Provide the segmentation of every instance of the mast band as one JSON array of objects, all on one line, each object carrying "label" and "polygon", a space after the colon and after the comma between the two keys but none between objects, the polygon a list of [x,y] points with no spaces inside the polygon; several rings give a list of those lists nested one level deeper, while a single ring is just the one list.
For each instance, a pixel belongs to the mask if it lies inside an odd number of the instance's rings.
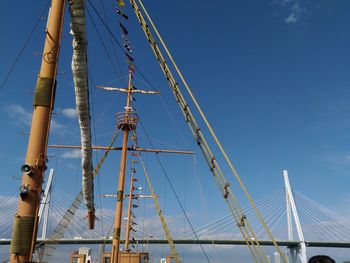
[{"label": "mast band", "polygon": [[[43,106],[50,107],[54,100],[56,87],[56,81],[52,78],[46,78],[38,76],[38,77],[35,89],[33,106]],[[53,109],[53,104],[52,107]]]},{"label": "mast band", "polygon": [[122,201],[123,199],[123,191],[118,191],[117,194],[117,201]]},{"label": "mast band", "polygon": [[113,235],[113,239],[120,239],[120,235],[121,229],[119,228],[114,228]]},{"label": "mast band", "polygon": [[33,216],[27,216],[21,217],[17,215],[16,215],[14,219],[13,228],[12,239],[11,243],[10,252],[14,254],[26,254],[30,253],[31,243],[34,226],[35,217]]}]

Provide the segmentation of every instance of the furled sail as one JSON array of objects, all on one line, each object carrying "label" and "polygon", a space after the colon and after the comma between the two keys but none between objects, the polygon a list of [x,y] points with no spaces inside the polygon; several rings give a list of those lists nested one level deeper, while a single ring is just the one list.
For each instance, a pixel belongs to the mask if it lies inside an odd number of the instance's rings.
[{"label": "furled sail", "polygon": [[87,58],[86,46],[87,44],[86,38],[85,11],[85,0],[71,0],[70,2],[71,28],[71,33],[73,36],[73,46],[72,69],[74,81],[76,100],[76,108],[78,116],[81,136],[82,154],[82,184],[84,200],[89,213],[89,228],[93,230],[94,224],[94,200],[93,175],[91,141],[90,116],[89,109],[89,100]]}]

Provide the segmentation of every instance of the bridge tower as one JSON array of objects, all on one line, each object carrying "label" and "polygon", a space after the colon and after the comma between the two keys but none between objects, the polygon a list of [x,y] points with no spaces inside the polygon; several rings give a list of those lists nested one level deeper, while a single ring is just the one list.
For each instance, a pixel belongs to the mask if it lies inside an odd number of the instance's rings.
[{"label": "bridge tower", "polygon": [[[49,174],[44,193],[40,206],[39,211],[39,224],[40,224],[43,217],[42,235],[41,239],[46,239],[47,235],[47,229],[48,225],[49,213],[51,197],[52,182],[54,174],[54,169],[51,169]],[[41,215],[45,214],[44,215],[44,216]]]},{"label": "bridge tower", "polygon": [[[51,198],[52,184],[54,173],[54,169],[51,169],[48,178],[43,196],[41,202],[39,209],[38,218],[39,216],[39,226],[43,220],[42,224],[42,228],[41,239],[44,240],[47,238],[47,232],[49,216],[50,204]],[[39,262],[43,262],[43,256],[44,251],[43,247],[39,247],[37,252],[36,250],[36,255],[39,261]]]},{"label": "bridge tower", "polygon": [[291,256],[291,263],[297,263],[298,255],[302,263],[307,263],[306,246],[304,237],[302,229],[300,222],[298,213],[293,193],[290,184],[287,170],[284,170],[283,173],[285,185],[286,201],[287,214],[288,234],[288,240],[291,241],[293,240],[293,232],[292,215],[295,223],[298,236],[299,243],[299,247],[289,247],[289,251]]}]

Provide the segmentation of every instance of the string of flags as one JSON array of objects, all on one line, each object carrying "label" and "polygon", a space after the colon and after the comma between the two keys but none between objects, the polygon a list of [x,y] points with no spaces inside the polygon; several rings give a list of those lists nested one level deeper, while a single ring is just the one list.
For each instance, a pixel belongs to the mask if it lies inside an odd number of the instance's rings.
[{"label": "string of flags", "polygon": [[[124,53],[127,59],[128,66],[130,73],[131,71],[131,76],[133,79],[133,74],[135,66],[134,67],[133,61],[134,63],[134,59],[132,56],[133,51],[132,48],[131,44],[128,38],[128,34],[129,34],[127,27],[123,24],[121,20],[126,21],[124,20],[128,20],[128,15],[124,13],[121,9],[119,9],[125,6],[124,2],[121,0],[117,0],[118,4],[120,8],[115,9],[116,13],[117,14],[118,14],[121,19],[118,22],[121,32],[121,36],[123,40]],[[131,96],[132,101],[136,101],[136,97]],[[134,87],[132,87],[132,89],[137,89]]]},{"label": "string of flags", "polygon": [[128,36],[128,32],[124,25],[119,21],[119,25],[121,29],[124,36],[123,39],[127,39],[126,36],[127,34]]},{"label": "string of flags", "polygon": [[[138,195],[134,195],[133,192],[133,191],[137,189],[137,187],[135,187],[134,183],[138,181],[137,180],[134,176],[133,178],[132,176],[132,189],[130,199],[131,199],[130,202],[132,202],[132,200],[138,200]],[[138,223],[134,222],[134,217],[135,219],[134,213],[133,215],[131,211],[132,218],[131,216],[131,218],[129,226],[128,225],[130,231],[136,232],[136,229],[132,226],[136,226],[137,224]],[[137,208],[140,207],[136,204],[132,203],[132,208]],[[136,172],[136,170],[133,166],[132,171],[133,176]],[[133,159],[132,163],[136,163],[135,159],[134,161]],[[134,240],[133,236],[132,239]]]},{"label": "string of flags", "polygon": [[[137,160],[134,158],[138,157],[138,154],[133,152],[131,152],[132,160],[132,165],[131,170],[132,174],[131,181],[132,179],[131,186],[131,192],[129,198],[130,198],[131,206],[134,209],[139,207],[139,205],[134,203],[133,204],[133,200],[137,200],[138,201],[139,196],[138,194],[134,194],[134,191],[138,189],[139,188],[135,186],[135,183],[138,182],[137,178],[135,178],[136,170],[135,166],[133,165],[137,163]],[[137,223],[133,220],[136,218],[134,214],[130,210],[131,216],[128,227],[130,231],[133,231],[130,233],[135,233],[137,232],[135,228],[136,225],[137,227]],[[133,141],[136,141],[136,136],[135,134],[132,138]],[[135,240],[135,238],[131,236],[131,238],[134,242]],[[130,245],[134,248],[136,247],[134,245]]]},{"label": "string of flags", "polygon": [[[129,68],[129,70],[133,72],[134,70],[134,66],[133,61],[134,63],[134,58],[130,55],[133,53],[130,41],[129,41],[127,36],[129,32],[128,33],[127,27],[123,24],[121,20],[119,20],[118,23],[121,30],[121,36],[123,40],[123,46],[125,50],[125,56],[126,56]],[[119,16],[121,18],[124,20],[128,20],[128,15],[126,14],[120,9],[121,8],[125,6],[125,4],[122,0],[118,0],[118,2],[119,8],[116,8],[116,12]]]},{"label": "string of flags", "polygon": [[116,10],[117,14],[118,14],[124,18],[126,21],[128,18],[128,16],[118,8],[116,8]]},{"label": "string of flags", "polygon": [[[132,180],[132,188],[131,195],[129,196],[131,204],[132,204],[132,208],[137,208],[140,206],[131,202],[134,202],[131,200],[138,200],[138,195],[133,194],[133,191],[137,189],[137,187],[133,184],[138,181],[137,180],[137,179],[133,177],[136,172],[136,169],[134,168],[132,168],[132,175],[133,173]],[[128,226],[126,227],[130,228],[128,229],[136,233],[137,232],[135,228],[133,227],[137,225],[137,224],[138,223],[134,222],[135,216],[131,210],[131,219]],[[133,159],[132,163],[136,163],[135,159],[134,161]],[[135,240],[134,237],[131,237],[132,240]],[[133,246],[132,246],[133,248],[135,247]]]},{"label": "string of flags", "polygon": [[[121,37],[123,41],[124,52],[127,60],[129,70],[133,79],[133,74],[135,66],[134,65],[134,59],[132,56],[133,51],[131,43],[128,38],[129,31],[123,22],[128,21],[128,15],[124,13],[121,9],[125,6],[124,0],[117,0],[119,7],[115,9],[116,13],[120,18],[118,22],[119,27],[121,31]],[[140,206],[131,202],[134,200],[138,200],[138,195],[132,192],[138,189],[133,184],[138,181],[134,176],[136,169],[132,165],[132,175],[133,173],[132,182],[132,189],[130,199],[131,204],[134,209]],[[137,217],[131,212],[131,218],[129,226],[127,226],[131,231],[136,232],[134,227],[138,224],[133,220]],[[131,157],[135,158],[139,156],[138,153],[131,152]],[[136,141],[136,137],[133,133],[132,141]],[[133,164],[138,162],[136,160],[132,160]],[[131,87],[135,90],[138,89],[134,86]],[[130,238],[135,242],[135,237]],[[132,100],[136,101],[136,99],[132,96]],[[132,246],[134,249],[135,247],[133,244]]]}]

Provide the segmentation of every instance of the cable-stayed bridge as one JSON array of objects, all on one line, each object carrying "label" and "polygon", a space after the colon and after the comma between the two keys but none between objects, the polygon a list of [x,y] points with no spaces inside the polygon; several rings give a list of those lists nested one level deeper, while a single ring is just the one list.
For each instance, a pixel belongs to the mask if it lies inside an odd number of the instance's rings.
[{"label": "cable-stayed bridge", "polygon": [[[284,246],[288,248],[291,261],[296,263],[299,257],[301,262],[306,262],[306,247],[319,247],[350,248],[350,230],[346,224],[346,220],[299,192],[291,189],[286,170],[285,172],[285,187],[257,201],[256,204],[273,234],[279,246]],[[75,197],[55,188],[55,197],[51,196],[50,186],[48,184],[42,203],[42,220],[37,242],[38,251],[45,249],[43,256],[50,256],[55,253],[57,245],[83,244],[88,245],[98,245],[111,244],[114,218],[114,211],[107,209],[101,209],[96,212],[97,220],[95,230],[88,230],[85,218],[86,214],[85,207],[78,202],[79,197]],[[200,244],[217,245],[246,245],[246,241],[242,237],[231,214],[217,219],[190,232],[180,232],[174,233],[174,243],[192,245]],[[149,244],[168,244],[161,230],[154,222],[144,222],[144,219],[140,219],[138,224],[133,226],[133,238],[130,243],[134,245]],[[0,197],[0,211],[2,219],[0,223],[0,245],[10,245],[11,223],[17,207],[17,196],[11,197]],[[247,206],[242,209],[255,230],[256,236],[261,246],[269,246],[273,245],[255,215],[254,210],[251,206]],[[125,230],[126,219],[123,226]]]}]

